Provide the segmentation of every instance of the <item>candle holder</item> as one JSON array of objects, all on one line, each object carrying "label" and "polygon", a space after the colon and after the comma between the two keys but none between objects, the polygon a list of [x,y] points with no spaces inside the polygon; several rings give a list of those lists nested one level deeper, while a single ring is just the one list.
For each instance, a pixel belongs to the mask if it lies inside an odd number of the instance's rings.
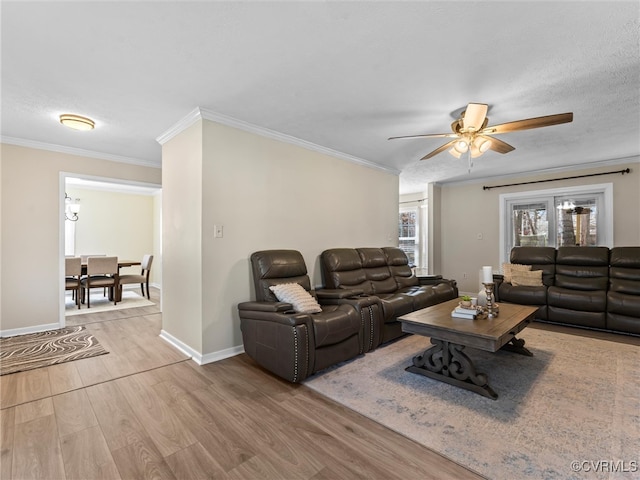
[{"label": "candle holder", "polygon": [[483,283],[485,288],[486,298],[486,305],[488,318],[490,319],[494,318],[498,316],[498,311],[495,305],[493,291],[494,293],[495,283],[491,282]]}]

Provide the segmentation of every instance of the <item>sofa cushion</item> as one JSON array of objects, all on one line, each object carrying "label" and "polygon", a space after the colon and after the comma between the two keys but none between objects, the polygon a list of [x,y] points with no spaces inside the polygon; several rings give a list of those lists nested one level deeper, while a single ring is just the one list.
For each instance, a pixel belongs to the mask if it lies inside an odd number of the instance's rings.
[{"label": "sofa cushion", "polygon": [[[609,275],[610,279],[610,291],[617,292],[623,294],[640,296],[640,247],[616,247],[611,250]],[[640,309],[636,316],[640,317]]]},{"label": "sofa cushion", "polygon": [[516,264],[531,265],[531,270],[543,270],[542,280],[545,285],[550,286],[554,284],[556,256],[556,249],[553,247],[514,247],[510,254],[510,260],[512,264]]},{"label": "sofa cushion", "polygon": [[598,247],[594,246],[590,247],[578,246],[572,246],[570,247],[559,247],[556,256],[556,264],[561,265],[594,266],[609,266],[609,247]]},{"label": "sofa cushion", "polygon": [[419,286],[419,281],[409,266],[408,258],[404,252],[399,247],[383,247],[382,249],[387,258],[387,262],[391,275],[396,282],[397,288],[401,289],[407,287]]},{"label": "sofa cushion", "polygon": [[516,270],[512,272],[512,284],[515,286],[532,286],[534,287],[543,286],[542,279],[542,270],[523,271]]},{"label": "sofa cushion", "polygon": [[533,287],[527,286],[517,287],[509,283],[501,283],[499,293],[500,301],[525,305],[546,305],[547,301],[547,286]]},{"label": "sofa cushion", "polygon": [[610,312],[638,318],[638,321],[640,325],[640,295],[628,295],[618,292],[609,291],[607,295],[607,311]]},{"label": "sofa cushion", "polygon": [[584,291],[554,286],[549,288],[547,293],[548,305],[565,309],[574,310],[577,314],[580,312],[605,312],[606,302],[606,292],[598,290],[590,291]]},{"label": "sofa cushion", "polygon": [[340,343],[352,336],[357,336],[361,328],[361,318],[354,308],[349,305],[328,305],[323,308],[322,312],[313,316],[313,323],[315,343],[316,347],[323,347]]},{"label": "sofa cushion", "polygon": [[370,283],[362,266],[362,262],[358,253],[354,248],[336,248],[323,251],[321,255],[321,264],[322,272],[325,288],[332,289],[344,288],[349,289],[361,289],[365,294],[372,295],[372,288]]},{"label": "sofa cushion", "polygon": [[311,296],[303,287],[296,283],[288,283],[284,284],[274,285],[269,287],[279,301],[283,302],[290,303],[295,311],[299,313],[317,313],[322,312],[322,309],[314,297]]},{"label": "sofa cushion", "polygon": [[301,253],[295,250],[266,250],[255,252],[251,255],[251,262],[257,301],[268,301],[275,302],[277,298],[271,290],[270,286],[287,283],[296,283],[302,286],[306,291],[311,289],[310,281],[307,272],[306,265]]},{"label": "sofa cushion", "polygon": [[513,283],[512,278],[513,272],[518,271],[530,271],[532,267],[530,265],[503,263],[502,268],[503,269],[504,281],[508,283]]},{"label": "sofa cushion", "polygon": [[397,317],[414,311],[414,301],[411,296],[401,293],[394,293],[392,294],[383,294],[377,295],[380,299],[382,306],[384,322],[388,322],[395,321]]},{"label": "sofa cushion", "polygon": [[608,285],[608,267],[584,266],[574,266],[556,265],[556,271],[555,286],[568,289],[588,291],[596,291],[600,290],[605,291]]},{"label": "sofa cushion", "polygon": [[371,289],[373,294],[378,294],[391,293],[395,292],[398,288],[396,281],[392,276],[387,261],[387,257],[381,248],[358,248],[357,251],[359,255],[367,278],[371,283]]}]

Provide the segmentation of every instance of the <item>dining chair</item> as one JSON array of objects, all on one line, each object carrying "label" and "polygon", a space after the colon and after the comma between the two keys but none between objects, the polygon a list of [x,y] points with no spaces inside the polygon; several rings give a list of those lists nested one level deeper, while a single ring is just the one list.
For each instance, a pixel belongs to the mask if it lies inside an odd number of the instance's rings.
[{"label": "dining chair", "polygon": [[81,307],[80,297],[81,283],[81,279],[82,265],[80,257],[65,257],[65,291],[71,290],[73,297],[79,310]]},{"label": "dining chair", "polygon": [[110,299],[113,299],[114,305],[117,304],[117,297],[115,293],[118,288],[118,256],[94,256],[87,258],[87,274],[81,281],[83,301],[86,297],[87,308],[90,308],[90,288],[109,288],[110,292]]},{"label": "dining chair", "polygon": [[[81,254],[80,256],[82,263],[83,266],[84,264],[84,270],[83,275],[86,275],[86,269],[87,259],[90,257],[103,257],[107,255],[105,254]],[[103,292],[106,297],[106,289],[103,289]]]},{"label": "dining chair", "polygon": [[150,300],[149,283],[150,270],[154,256],[147,254],[143,256],[141,264],[141,272],[139,275],[133,274],[125,274],[119,276],[120,296],[122,295],[122,289],[124,284],[140,284],[142,295],[144,298],[145,294],[145,284],[146,286],[146,296]]}]

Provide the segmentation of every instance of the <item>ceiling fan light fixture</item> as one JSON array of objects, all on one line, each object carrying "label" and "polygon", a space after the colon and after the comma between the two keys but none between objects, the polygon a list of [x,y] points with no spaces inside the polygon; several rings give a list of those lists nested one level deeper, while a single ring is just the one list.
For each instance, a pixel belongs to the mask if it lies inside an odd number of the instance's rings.
[{"label": "ceiling fan light fixture", "polygon": [[485,153],[491,146],[491,140],[484,138],[480,137],[476,137],[473,143],[480,153],[481,154]]},{"label": "ceiling fan light fixture", "polygon": [[85,131],[93,130],[95,127],[95,123],[92,119],[85,117],[73,114],[62,114],[59,118],[60,123],[70,128],[78,130]]},{"label": "ceiling fan light fixture", "polygon": [[469,148],[469,144],[467,140],[465,139],[461,139],[455,143],[453,149],[457,152],[461,154],[467,152]]},{"label": "ceiling fan light fixture", "polygon": [[451,147],[453,148],[449,149],[449,153],[453,156],[459,159],[462,155],[462,153],[458,152],[455,147]]}]

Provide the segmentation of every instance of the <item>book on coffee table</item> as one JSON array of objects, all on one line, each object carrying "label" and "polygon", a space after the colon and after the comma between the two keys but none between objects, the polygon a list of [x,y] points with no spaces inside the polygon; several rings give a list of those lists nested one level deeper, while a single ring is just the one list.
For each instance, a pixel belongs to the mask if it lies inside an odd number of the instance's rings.
[{"label": "book on coffee table", "polygon": [[473,309],[469,309],[460,307],[457,307],[452,311],[451,316],[455,318],[472,319],[476,319],[478,314],[477,310]]}]

